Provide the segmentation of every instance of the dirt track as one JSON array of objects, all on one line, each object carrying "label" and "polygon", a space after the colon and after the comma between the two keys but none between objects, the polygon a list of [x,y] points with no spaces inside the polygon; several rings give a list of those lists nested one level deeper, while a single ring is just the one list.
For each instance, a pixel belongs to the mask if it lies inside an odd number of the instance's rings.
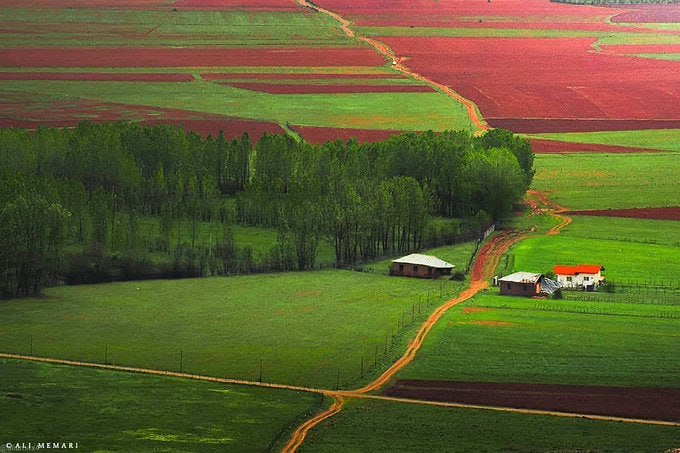
[{"label": "dirt track", "polygon": [[555,235],[559,234],[561,230],[572,222],[572,218],[563,214],[569,211],[568,209],[557,204],[548,198],[546,193],[533,190],[529,190],[527,193],[527,200],[534,212],[546,212],[551,216],[560,221],[558,225],[550,229],[547,233],[549,235]]},{"label": "dirt track", "polygon": [[490,129],[488,125],[481,116],[475,104],[470,100],[457,93],[447,86],[432,80],[424,76],[413,71],[403,64],[403,58],[396,56],[392,50],[388,46],[381,42],[371,38],[357,36],[350,27],[351,22],[336,13],[318,6],[305,0],[292,0],[296,3],[301,6],[331,17],[339,22],[342,30],[350,38],[354,38],[367,44],[373,48],[381,55],[388,60],[392,62],[392,68],[402,73],[407,76],[423,82],[427,84],[463,105],[465,108],[472,124],[480,133]]},{"label": "dirt track", "polygon": [[564,385],[462,382],[438,381],[405,380],[398,381],[386,391],[385,395],[412,399],[532,409],[662,421],[680,422],[680,389],[638,388]]}]

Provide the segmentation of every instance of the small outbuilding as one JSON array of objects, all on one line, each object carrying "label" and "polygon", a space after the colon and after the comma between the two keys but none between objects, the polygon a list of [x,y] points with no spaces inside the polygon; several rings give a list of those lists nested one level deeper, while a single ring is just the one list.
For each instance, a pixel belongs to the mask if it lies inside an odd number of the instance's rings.
[{"label": "small outbuilding", "polygon": [[573,288],[584,289],[588,291],[593,291],[600,285],[604,283],[604,278],[601,273],[605,269],[600,265],[578,265],[574,266],[566,265],[556,265],[553,269],[557,280],[564,288]]},{"label": "small outbuilding", "polygon": [[392,261],[392,275],[435,279],[445,275],[450,275],[454,265],[438,258],[434,256],[419,254],[411,254]]},{"label": "small outbuilding", "polygon": [[561,287],[559,283],[547,278],[543,275],[539,273],[520,272],[516,272],[498,280],[501,295],[507,295],[531,297],[542,295],[551,295]]}]

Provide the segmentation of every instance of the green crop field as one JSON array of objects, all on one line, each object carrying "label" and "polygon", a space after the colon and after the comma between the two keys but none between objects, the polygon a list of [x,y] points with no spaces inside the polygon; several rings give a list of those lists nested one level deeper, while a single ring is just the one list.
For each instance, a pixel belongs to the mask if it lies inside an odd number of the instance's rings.
[{"label": "green crop field", "polygon": [[456,307],[446,314],[434,328],[413,363],[398,375],[399,379],[414,379],[619,386],[660,387],[680,387],[680,376],[676,372],[680,358],[678,322],[680,306],[641,305],[621,303],[602,304],[556,300],[542,301],[498,295],[494,289],[487,294],[477,296],[470,302]]},{"label": "green crop field", "polygon": [[300,451],[308,452],[368,451],[373,452],[432,452],[436,451],[457,452],[624,452],[655,453],[680,444],[677,428],[596,421],[591,420],[494,412],[490,411],[431,407],[380,401],[355,401],[346,402],[344,410],[328,422],[313,430]]},{"label": "green crop field", "polygon": [[164,281],[151,281],[66,287],[47,289],[43,298],[14,300],[0,304],[0,351],[28,354],[32,337],[32,353],[44,356],[139,366],[158,369],[179,370],[181,350],[183,370],[202,374],[257,380],[262,365],[264,381],[291,383],[333,388],[338,384],[350,384],[360,378],[363,359],[365,375],[378,359],[399,353],[403,340],[440,298],[459,290],[462,285],[449,281],[436,282],[348,271],[331,270],[326,271]]},{"label": "green crop field", "polygon": [[594,209],[677,206],[680,195],[680,185],[677,178],[680,173],[680,161],[674,153],[654,153],[652,154],[586,154],[540,155],[536,157],[536,173],[532,187],[537,190],[550,192],[551,198],[561,205],[573,210]]},{"label": "green crop field", "polygon": [[111,9],[31,9],[3,8],[3,21],[7,31],[3,35],[2,47],[93,46],[136,46],[159,47],[194,46],[247,47],[292,45],[310,47],[348,45],[355,45],[327,16],[302,12],[186,11],[137,10]]},{"label": "green crop field", "polygon": [[438,131],[471,128],[464,108],[458,102],[438,93],[382,93],[297,95],[276,95],[245,90],[199,81],[180,83],[141,83],[30,81],[4,81],[2,87],[7,94],[22,95],[29,99],[45,93],[59,92],[64,102],[83,99],[160,108],[168,108],[274,122],[284,124],[288,122],[304,126],[406,130],[433,130]]},{"label": "green crop field", "polygon": [[0,431],[3,435],[3,448],[6,442],[31,442],[37,447],[37,442],[78,442],[78,449],[86,451],[187,452],[265,451],[287,434],[290,427],[321,406],[321,396],[297,392],[216,384],[176,379],[0,359],[0,372],[3,382],[0,392]]},{"label": "green crop field", "polygon": [[600,239],[637,243],[667,245],[680,248],[680,229],[677,221],[671,221],[636,219],[610,217],[573,216],[573,222],[561,233],[573,238]]},{"label": "green crop field", "polygon": [[654,149],[666,151],[680,151],[680,129],[666,129],[664,130],[647,130],[625,131],[592,132],[582,133],[559,133],[551,134],[529,135],[531,137],[562,141],[572,143],[591,143],[595,144],[634,147],[648,149]]}]

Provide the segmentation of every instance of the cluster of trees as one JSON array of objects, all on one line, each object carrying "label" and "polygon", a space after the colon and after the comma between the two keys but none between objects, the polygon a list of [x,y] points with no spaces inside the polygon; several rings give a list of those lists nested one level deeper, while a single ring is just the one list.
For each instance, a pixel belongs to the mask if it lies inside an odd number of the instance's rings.
[{"label": "cluster of trees", "polygon": [[[316,147],[285,136],[263,136],[254,147],[248,135],[230,142],[222,136],[204,138],[171,126],[144,127],[133,123],[92,124],[84,122],[74,129],[0,130],[0,295],[13,297],[36,293],[43,285],[62,280],[72,283],[132,278],[193,276],[258,270],[250,246],[235,243],[233,224],[265,226],[278,230],[278,239],[267,258],[266,269],[313,269],[321,239],[335,245],[336,265],[346,265],[385,254],[415,250],[452,232],[432,218],[474,217],[474,229],[507,215],[531,183],[533,158],[529,143],[504,130],[493,130],[478,138],[464,132],[407,134],[374,144],[331,142]],[[221,234],[208,244],[200,240],[200,229],[207,221],[219,226]],[[159,265],[158,255],[170,257]],[[171,248],[171,237],[179,238]]]}]

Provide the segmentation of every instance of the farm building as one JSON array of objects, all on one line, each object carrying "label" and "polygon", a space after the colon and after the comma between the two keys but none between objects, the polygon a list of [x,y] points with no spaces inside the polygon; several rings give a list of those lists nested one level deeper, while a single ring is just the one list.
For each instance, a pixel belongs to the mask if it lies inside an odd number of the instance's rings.
[{"label": "farm building", "polygon": [[553,269],[557,280],[564,288],[578,288],[592,291],[604,282],[604,277],[600,274],[605,268],[599,265],[580,265],[574,266],[560,265],[556,265]]},{"label": "farm building", "polygon": [[530,297],[541,295],[541,294],[548,295],[552,294],[562,286],[559,283],[549,279],[541,274],[525,272],[516,272],[498,280],[501,295],[525,296]]},{"label": "farm building", "polygon": [[452,269],[456,266],[434,256],[418,254],[411,254],[392,261],[392,275],[425,278],[437,278],[443,275],[450,275]]}]

